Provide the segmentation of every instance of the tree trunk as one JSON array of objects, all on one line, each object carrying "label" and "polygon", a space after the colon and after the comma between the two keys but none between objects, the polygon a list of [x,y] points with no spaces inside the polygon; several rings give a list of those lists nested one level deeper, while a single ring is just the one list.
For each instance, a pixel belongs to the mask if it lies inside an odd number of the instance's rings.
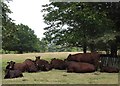
[{"label": "tree trunk", "polygon": [[113,41],[111,44],[111,55],[113,56],[117,56],[117,45],[116,41]]},{"label": "tree trunk", "polygon": [[111,55],[113,56],[117,56],[117,45],[111,45]]},{"label": "tree trunk", "polygon": [[93,52],[97,52],[96,51],[95,43],[93,41],[89,46],[91,53]]},{"label": "tree trunk", "polygon": [[83,53],[86,53],[87,51],[86,39],[85,38],[83,45]]},{"label": "tree trunk", "polygon": [[83,53],[86,53],[87,52],[87,48],[85,44],[83,46]]},{"label": "tree trunk", "polygon": [[84,34],[83,46],[83,53],[86,53],[87,51],[87,45],[86,36]]},{"label": "tree trunk", "polygon": [[106,54],[111,54],[108,52],[110,51],[106,49],[105,52],[106,50]]}]

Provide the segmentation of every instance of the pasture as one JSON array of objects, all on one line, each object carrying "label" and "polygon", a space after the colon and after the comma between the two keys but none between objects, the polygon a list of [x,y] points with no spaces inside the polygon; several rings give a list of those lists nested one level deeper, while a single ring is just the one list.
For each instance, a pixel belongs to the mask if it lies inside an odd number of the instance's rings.
[{"label": "pasture", "polygon": [[25,84],[118,84],[118,73],[102,73],[98,72],[90,73],[67,73],[66,70],[54,70],[54,69],[50,71],[46,72],[29,73],[26,72],[22,74],[25,76],[21,78],[7,79],[3,79],[4,77],[4,73],[5,67],[7,64],[7,62],[12,60],[13,61],[18,62],[22,62],[26,59],[31,59],[35,60],[35,56],[39,56],[40,55],[42,60],[43,59],[50,61],[50,59],[54,58],[58,58],[62,59],[67,58],[68,54],[73,54],[78,52],[53,52],[51,53],[34,53],[18,54],[3,54],[2,57],[2,70],[3,68],[2,75],[2,83],[5,84],[22,84],[20,83]]}]

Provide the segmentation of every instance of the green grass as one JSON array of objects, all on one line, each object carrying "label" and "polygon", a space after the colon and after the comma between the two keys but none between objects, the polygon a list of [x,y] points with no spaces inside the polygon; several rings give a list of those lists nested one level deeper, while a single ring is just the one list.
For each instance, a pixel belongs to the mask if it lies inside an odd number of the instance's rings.
[{"label": "green grass", "polygon": [[2,77],[1,79],[2,75],[2,70],[1,72],[2,68],[2,55],[0,55],[0,86],[2,82]]},{"label": "green grass", "polygon": [[118,82],[117,77],[118,79],[117,74],[100,73],[101,74],[97,75],[94,73],[66,73],[66,71],[57,70],[53,70],[51,71],[45,72],[29,73],[24,73],[24,77],[20,78],[11,79],[7,79],[5,80],[4,78],[3,82],[4,84],[8,83],[6,84],[15,84],[15,83],[19,84],[23,83],[21,84],[29,84],[27,83],[32,84],[116,84],[118,83],[117,80]]},{"label": "green grass", "polygon": [[[118,82],[118,73],[102,73],[98,72],[90,73],[67,73],[66,70],[54,70],[53,68],[53,70],[46,72],[29,73],[23,73],[24,77],[20,78],[8,79],[3,79],[4,75],[4,71],[3,71],[1,72],[3,73],[2,78],[2,83],[5,84],[117,84]],[[22,62],[26,59],[29,58],[34,60],[36,55],[37,56],[40,55],[42,59],[44,59],[50,61],[50,59],[54,58],[58,58],[62,59],[67,58],[68,54],[72,52],[55,52],[57,53],[36,53],[20,54],[3,54],[2,57],[3,57],[2,60],[2,66],[3,70],[5,69],[6,63],[7,61],[11,61],[12,60],[16,62]],[[73,52],[73,53],[77,53],[75,52]]]}]

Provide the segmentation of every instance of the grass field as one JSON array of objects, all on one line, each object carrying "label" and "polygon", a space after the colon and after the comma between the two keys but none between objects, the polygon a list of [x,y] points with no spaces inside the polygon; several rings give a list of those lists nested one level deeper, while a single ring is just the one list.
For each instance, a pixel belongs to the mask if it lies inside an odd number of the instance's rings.
[{"label": "grass field", "polygon": [[102,73],[98,72],[90,73],[67,73],[66,70],[54,70],[54,69],[50,71],[46,72],[29,73],[23,73],[24,77],[20,78],[8,79],[3,79],[4,75],[4,71],[6,64],[7,66],[6,62],[11,61],[11,60],[17,62],[22,62],[26,59],[28,59],[26,58],[33,59],[34,61],[35,57],[35,56],[39,56],[40,55],[42,59],[44,59],[50,61],[50,59],[54,58],[58,58],[63,59],[67,57],[69,53],[78,53],[76,52],[57,52],[53,53],[35,53],[19,54],[3,54],[2,57],[2,70],[3,68],[2,75],[2,83],[5,84],[118,84],[118,73]]}]

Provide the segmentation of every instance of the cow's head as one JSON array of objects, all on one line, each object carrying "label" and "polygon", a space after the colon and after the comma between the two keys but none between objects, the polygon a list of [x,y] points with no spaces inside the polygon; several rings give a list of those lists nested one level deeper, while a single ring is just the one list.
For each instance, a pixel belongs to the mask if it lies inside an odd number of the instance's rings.
[{"label": "cow's head", "polygon": [[68,57],[71,57],[73,55],[69,54]]},{"label": "cow's head", "polygon": [[47,64],[43,67],[45,67],[45,71],[53,70],[52,69],[52,65],[51,64]]},{"label": "cow's head", "polygon": [[50,63],[53,63],[51,62],[56,61],[56,58],[52,58]]},{"label": "cow's head", "polygon": [[40,60],[41,56],[35,56],[37,62],[37,60]]},{"label": "cow's head", "polygon": [[10,69],[10,70],[14,69],[14,66],[15,62],[11,61],[6,63],[8,64],[6,68],[6,69]]}]

